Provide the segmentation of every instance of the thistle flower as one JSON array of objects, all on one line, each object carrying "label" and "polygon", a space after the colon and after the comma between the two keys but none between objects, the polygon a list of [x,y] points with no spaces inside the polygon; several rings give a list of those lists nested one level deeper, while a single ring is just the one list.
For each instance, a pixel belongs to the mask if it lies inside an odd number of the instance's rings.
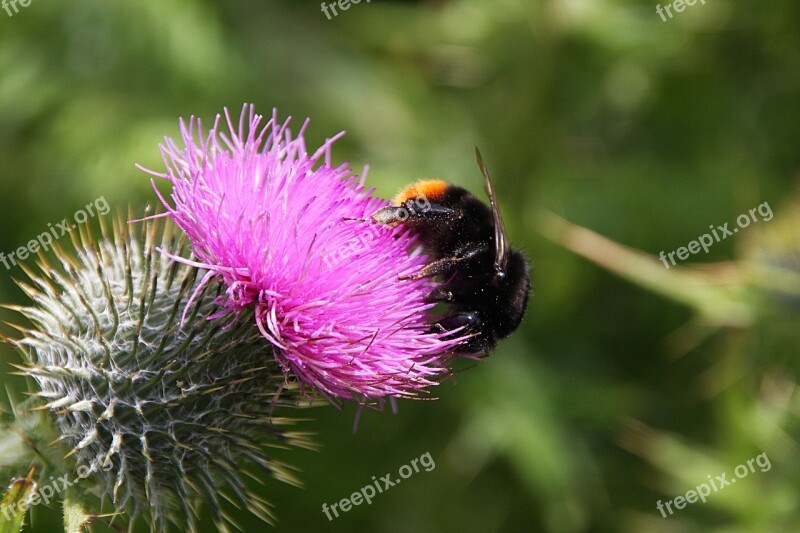
[{"label": "thistle flower", "polygon": [[431,332],[426,311],[432,306],[423,300],[432,287],[431,280],[398,280],[419,270],[427,260],[414,245],[414,237],[402,228],[387,228],[360,221],[388,202],[372,197],[346,165],[331,166],[331,146],[343,133],[329,139],[310,156],[307,152],[303,136],[308,120],[295,138],[275,114],[264,126],[252,106],[244,106],[237,129],[225,111],[229,134],[220,132],[220,115],[206,136],[199,120],[181,121],[182,147],[169,138],[161,148],[167,173],[148,172],[172,182],[172,204],[159,195],[169,214],[190,239],[198,262],[194,264],[208,270],[204,282],[219,275],[228,289],[219,303],[232,313],[254,307],[256,324],[265,338],[276,348],[275,355],[287,374],[292,372],[304,383],[332,397],[347,399],[378,399],[388,396],[412,396],[435,384],[447,371],[445,364],[449,349],[463,340]]},{"label": "thistle flower", "polygon": [[[221,320],[206,320],[206,315],[213,314],[219,290],[209,283],[198,293],[197,269],[170,260],[154,250],[158,245],[172,256],[186,252],[186,240],[173,238],[174,227],[151,221],[135,229],[120,218],[113,224],[113,237],[109,238],[103,221],[103,239],[96,243],[89,230],[82,226],[80,240],[74,236],[75,259],[56,246],[55,250],[61,268],[55,268],[41,255],[40,272],[25,268],[34,285],[19,283],[35,305],[15,308],[35,324],[15,341],[26,361],[24,372],[35,380],[46,408],[53,412],[57,429],[76,460],[113,501],[117,509],[131,508],[132,517],[145,511],[154,529],[164,530],[169,519],[189,530],[196,530],[197,500],[207,501],[221,530],[230,521],[220,498],[238,502],[263,519],[270,520],[272,514],[266,503],[248,489],[239,474],[249,467],[283,481],[297,483],[284,465],[269,458],[262,450],[264,442],[308,446],[304,436],[283,429],[289,420],[270,417],[274,406],[291,401],[291,391],[277,396],[285,382],[281,368],[266,355],[264,343],[255,328],[243,323],[226,326]],[[196,300],[187,310],[183,327],[177,323],[191,293]]]}]

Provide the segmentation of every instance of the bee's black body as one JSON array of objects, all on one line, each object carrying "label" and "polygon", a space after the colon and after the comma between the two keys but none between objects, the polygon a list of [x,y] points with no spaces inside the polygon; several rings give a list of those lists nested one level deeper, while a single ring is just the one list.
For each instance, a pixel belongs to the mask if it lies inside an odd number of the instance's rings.
[{"label": "bee's black body", "polygon": [[507,246],[505,232],[494,199],[489,177],[478,153],[478,159],[487,181],[487,188],[492,206],[488,206],[463,188],[440,181],[422,181],[407,187],[395,198],[394,205],[380,210],[373,215],[374,220],[381,223],[402,223],[414,229],[423,244],[432,256],[432,261],[415,278],[439,276],[442,282],[430,295],[430,300],[449,303],[449,312],[436,323],[438,330],[449,331],[462,327],[473,336],[457,346],[456,351],[464,353],[483,354],[492,350],[499,339],[509,336],[519,325],[525,312],[530,288],[529,266],[524,256],[518,251]]}]

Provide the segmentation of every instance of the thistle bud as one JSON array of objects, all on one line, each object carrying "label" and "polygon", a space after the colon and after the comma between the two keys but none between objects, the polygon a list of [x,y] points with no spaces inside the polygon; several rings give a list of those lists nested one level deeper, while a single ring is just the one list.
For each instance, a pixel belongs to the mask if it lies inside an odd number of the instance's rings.
[{"label": "thistle bud", "polygon": [[24,371],[38,384],[38,395],[53,414],[61,441],[89,481],[96,482],[119,510],[127,509],[133,517],[143,514],[155,530],[165,530],[170,520],[187,530],[196,530],[199,501],[209,506],[220,529],[230,522],[223,501],[229,499],[269,522],[272,517],[268,504],[247,488],[242,475],[246,470],[259,480],[269,475],[284,482],[297,483],[284,464],[269,457],[264,450],[265,443],[310,446],[303,435],[285,430],[290,420],[271,416],[276,405],[294,404],[295,390],[285,390],[284,373],[251,320],[213,319],[219,288],[215,283],[200,284],[201,270],[167,258],[187,254],[184,237],[175,236],[173,224],[156,220],[130,226],[119,216],[109,234],[104,220],[101,240],[96,240],[85,226],[73,232],[74,257],[55,247],[57,267],[41,255],[37,269],[24,268],[31,281],[18,283],[34,303],[16,309],[34,324],[13,342],[25,356]]}]

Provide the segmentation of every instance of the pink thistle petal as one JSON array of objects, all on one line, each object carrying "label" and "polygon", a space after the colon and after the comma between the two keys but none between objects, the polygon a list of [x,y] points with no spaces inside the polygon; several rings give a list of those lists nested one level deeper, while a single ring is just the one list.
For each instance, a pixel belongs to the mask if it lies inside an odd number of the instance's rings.
[{"label": "pink thistle petal", "polygon": [[199,119],[181,121],[181,146],[170,138],[160,147],[167,173],[147,172],[172,183],[171,202],[159,195],[176,224],[190,237],[198,265],[221,277],[227,289],[219,301],[231,314],[253,305],[257,327],[274,348],[275,356],[287,373],[294,373],[301,382],[332,398],[369,400],[395,396],[415,396],[446,376],[450,350],[464,338],[447,338],[431,331],[427,311],[433,306],[423,300],[434,284],[428,279],[399,281],[400,277],[418,271],[426,262],[412,235],[401,227],[391,228],[351,219],[367,218],[386,203],[363,188],[363,177],[355,176],[346,164],[331,166],[331,146],[343,133],[333,136],[309,157],[303,136],[308,120],[295,138],[289,133],[289,120],[279,124],[276,113],[265,125],[252,106],[245,105],[237,128],[225,110],[226,133],[218,131],[223,119],[217,115],[212,129],[205,136]]}]

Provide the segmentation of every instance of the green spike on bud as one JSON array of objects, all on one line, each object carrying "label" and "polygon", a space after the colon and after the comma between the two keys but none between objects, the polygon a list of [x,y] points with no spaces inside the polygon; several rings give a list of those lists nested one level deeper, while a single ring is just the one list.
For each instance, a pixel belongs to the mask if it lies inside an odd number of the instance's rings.
[{"label": "green spike on bud", "polygon": [[[102,239],[96,240],[85,226],[74,240],[74,257],[56,247],[57,268],[40,255],[38,270],[25,269],[30,280],[24,285],[34,304],[18,309],[34,326],[13,342],[25,356],[25,372],[38,384],[38,395],[54,415],[59,434],[86,477],[97,482],[119,510],[128,509],[133,517],[143,513],[155,530],[164,530],[170,520],[188,530],[197,529],[198,501],[208,504],[220,528],[231,522],[222,500],[239,503],[267,522],[272,518],[270,506],[247,488],[243,474],[264,478],[267,474],[282,481],[297,483],[287,467],[264,453],[264,444],[275,443],[311,447],[303,434],[286,430],[290,420],[271,417],[275,405],[296,405],[297,391],[285,388],[284,373],[249,317],[206,319],[217,311],[215,300],[221,290],[213,281],[201,287],[199,269],[168,259],[160,250],[177,257],[188,253],[184,238],[176,236],[170,222],[151,220],[133,227],[117,216],[109,237],[105,220],[102,224]],[[196,295],[182,322],[183,312],[195,291]]]}]

